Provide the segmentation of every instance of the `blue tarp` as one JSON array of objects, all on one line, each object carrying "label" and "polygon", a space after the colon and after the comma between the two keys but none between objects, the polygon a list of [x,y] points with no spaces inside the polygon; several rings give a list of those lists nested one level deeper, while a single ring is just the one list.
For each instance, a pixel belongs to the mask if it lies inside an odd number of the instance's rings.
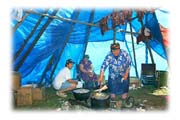
[{"label": "blue tarp", "polygon": [[[88,36],[88,28],[89,26],[82,24],[63,21],[54,18],[50,24],[43,33],[38,41],[35,45],[30,53],[18,70],[22,75],[22,85],[32,82],[38,83],[41,80],[48,84],[52,81],[57,74],[64,66],[66,59],[71,58],[78,64],[82,57],[85,49],[86,43],[86,39]],[[158,70],[168,70],[167,60],[167,56],[162,43],[162,36],[160,31],[159,24],[162,20],[162,25],[168,28],[167,21],[167,17],[157,17],[160,16],[167,16],[168,12],[158,9],[156,11],[157,14],[147,13],[143,20],[145,26],[150,29],[153,35],[153,38],[150,42],[154,59]],[[106,31],[104,35],[101,35],[100,27],[91,27],[87,45],[86,54],[90,54],[90,59],[93,63],[94,69],[97,74],[99,74],[100,67],[105,56],[109,50],[110,43],[113,43],[113,30]],[[20,48],[41,16],[34,14],[30,14],[22,23],[18,28],[13,34],[13,57]],[[94,19],[90,22],[90,18],[92,11],[91,9],[80,9],[79,12],[78,21],[96,23],[104,17],[112,13],[113,9],[94,9]],[[127,50],[131,56],[133,61],[132,67],[130,75],[132,76],[136,76],[135,72],[133,54],[132,43],[130,35],[122,32],[117,32],[116,36],[116,40],[121,44],[121,48]],[[136,43],[136,36],[134,36],[137,66],[139,75],[140,71],[141,63],[147,63],[147,54],[145,45],[142,41],[138,46]],[[37,29],[33,35],[30,39],[21,53],[18,57],[13,63],[13,68],[15,69],[29,48],[41,29],[48,19],[48,17],[44,17]],[[58,10],[56,16],[66,18],[75,19],[75,17],[78,13],[78,10],[69,8],[69,9],[62,8]],[[131,22],[133,27],[133,32],[138,32],[141,28],[141,24],[136,19]],[[47,70],[45,74],[43,74],[52,56],[55,57],[51,65]],[[120,29],[130,31],[128,24],[116,27]],[[50,80],[50,76],[54,67],[58,61],[58,64],[53,75],[52,80]],[[44,13],[46,9],[32,9],[39,13]],[[76,75],[76,70],[74,65],[72,72],[72,76],[75,77]],[[17,21],[12,20],[12,28],[16,25]],[[47,14],[51,15],[54,9],[49,9]],[[59,53],[62,53],[60,57],[59,62],[58,59]],[[150,57],[148,57],[148,62],[151,63]],[[135,16],[135,10],[132,15]],[[106,79],[107,77],[107,71],[106,72]]]}]

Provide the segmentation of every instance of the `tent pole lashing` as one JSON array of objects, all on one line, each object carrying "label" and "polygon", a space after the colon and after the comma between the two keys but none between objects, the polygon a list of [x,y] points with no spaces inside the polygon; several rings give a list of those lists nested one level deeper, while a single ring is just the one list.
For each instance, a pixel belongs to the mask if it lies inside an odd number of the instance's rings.
[{"label": "tent pole lashing", "polygon": [[[49,25],[53,19],[51,18],[48,19],[48,20],[43,26],[41,30],[36,37],[32,44],[27,51],[20,61],[15,68],[15,72],[16,70],[17,72],[22,65],[28,56],[31,52],[37,42],[46,29]],[[54,10],[52,14],[52,15],[56,15],[56,14],[58,10]]]},{"label": "tent pole lashing", "polygon": [[[44,16],[41,16],[36,24],[33,28],[31,32],[28,36],[24,41],[20,48],[18,50],[15,54],[13,58],[13,61],[15,61],[19,56],[28,42],[33,35],[37,29],[42,20],[43,20]],[[46,14],[48,12],[48,8],[45,12]]]},{"label": "tent pole lashing", "polygon": [[[61,50],[59,54],[56,62],[50,76],[50,80],[54,79],[53,78],[54,73],[56,68],[58,64],[60,59],[65,47],[69,40],[71,34],[74,28],[75,24],[76,23],[73,23],[70,30],[69,31],[66,37],[65,41]],[[76,15],[75,18],[76,19],[77,19],[80,13],[80,11],[78,10]]]},{"label": "tent pole lashing", "polygon": [[22,20],[15,25],[13,29],[13,34],[17,29],[23,22],[29,15],[31,13],[25,13],[25,14],[22,18]]},{"label": "tent pole lashing", "polygon": [[135,51],[134,42],[132,31],[132,27],[131,23],[128,24],[130,25],[131,37],[132,42],[133,54],[134,58],[135,68],[136,77],[139,79],[138,71],[137,68],[136,55]]}]

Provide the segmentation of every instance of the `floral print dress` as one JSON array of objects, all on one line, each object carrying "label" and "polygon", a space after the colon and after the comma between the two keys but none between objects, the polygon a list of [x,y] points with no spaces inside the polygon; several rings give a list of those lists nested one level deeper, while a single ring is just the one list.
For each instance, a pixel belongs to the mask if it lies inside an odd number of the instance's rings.
[{"label": "floral print dress", "polygon": [[129,69],[131,65],[131,61],[130,57],[127,52],[121,49],[120,48],[120,52],[118,56],[114,56],[112,52],[109,53],[105,58],[101,67],[101,71],[104,71],[105,73],[106,68],[109,66],[108,84],[108,86],[110,93],[116,94],[116,95],[120,94],[127,93],[129,89],[129,75],[127,79],[128,80],[125,80],[121,81],[122,78],[125,74],[127,69]]}]

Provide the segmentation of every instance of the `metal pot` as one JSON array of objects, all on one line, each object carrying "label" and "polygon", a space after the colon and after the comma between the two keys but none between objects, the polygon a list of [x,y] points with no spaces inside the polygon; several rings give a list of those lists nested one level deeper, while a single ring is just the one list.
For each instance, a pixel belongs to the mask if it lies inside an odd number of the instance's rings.
[{"label": "metal pot", "polygon": [[87,101],[87,100],[90,96],[90,90],[81,88],[80,88],[73,90],[73,94],[76,100],[83,101],[83,100],[86,101]]},{"label": "metal pot", "polygon": [[95,109],[105,109],[110,107],[110,95],[106,94],[108,93],[96,92],[98,93],[94,93],[91,97],[91,107]]}]

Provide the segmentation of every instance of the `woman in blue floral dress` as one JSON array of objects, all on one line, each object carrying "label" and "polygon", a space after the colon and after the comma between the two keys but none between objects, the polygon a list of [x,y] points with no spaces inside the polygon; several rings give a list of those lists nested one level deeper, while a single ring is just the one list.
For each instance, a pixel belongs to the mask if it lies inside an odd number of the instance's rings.
[{"label": "woman in blue floral dress", "polygon": [[111,52],[109,52],[107,56],[105,58],[103,63],[101,67],[99,81],[101,84],[103,81],[103,76],[106,69],[109,66],[108,86],[111,96],[112,99],[115,99],[116,97],[116,95],[122,95],[122,99],[126,99],[129,88],[129,73],[131,64],[131,60],[129,55],[128,54],[125,50],[120,49],[120,47],[119,43],[112,43],[110,49],[111,47]]}]

